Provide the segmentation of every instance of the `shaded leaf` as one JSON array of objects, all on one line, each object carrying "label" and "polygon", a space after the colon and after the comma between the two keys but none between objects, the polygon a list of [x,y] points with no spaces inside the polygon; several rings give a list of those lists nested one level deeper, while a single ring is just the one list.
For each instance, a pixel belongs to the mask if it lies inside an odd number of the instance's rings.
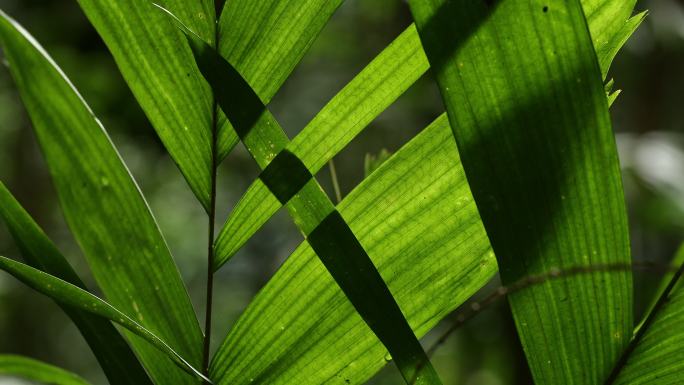
[{"label": "shaded leaf", "polygon": [[[471,189],[499,264],[502,281],[508,284],[530,275],[546,272],[552,267],[588,266],[611,263],[630,264],[629,237],[618,160],[601,74],[580,1],[504,0],[492,3],[461,1],[410,1],[410,6],[442,95]],[[605,379],[631,334],[632,318],[632,293],[631,274],[611,272],[571,278],[561,282],[549,282],[522,290],[508,297],[515,321],[533,376],[538,383],[595,384]],[[465,38],[477,19],[486,19],[472,38]]]},{"label": "shaded leaf", "polygon": [[[80,331],[93,352],[109,381],[111,385],[146,384],[151,384],[149,377],[124,339],[110,322],[76,309],[68,307],[63,307],[64,312],[69,316]],[[87,290],[84,284],[61,253],[6,188],[4,184],[0,181],[0,214],[27,262],[34,267],[81,288]]]},{"label": "shaded leaf", "polygon": [[209,381],[184,358],[176,352],[165,342],[137,322],[98,297],[80,288],[60,279],[24,264],[0,256],[0,269],[4,270],[30,287],[43,294],[63,304],[117,323],[141,338],[166,355],[182,369],[199,378]]},{"label": "shaded leaf", "polygon": [[[14,21],[2,13],[0,20],[0,37],[21,97],[27,109],[56,188],[65,217],[77,241],[83,250],[94,276],[109,302],[167,342],[193,365],[198,365],[201,360],[202,334],[182,280],[154,219],[138,188],[98,120],[66,77],[33,38]],[[175,384],[195,382],[160,353],[136,337],[131,335],[130,343],[156,383]]]},{"label": "shaded leaf", "polygon": [[0,375],[6,375],[56,385],[90,385],[87,381],[75,374],[54,366],[29,358],[16,355],[0,355]]}]

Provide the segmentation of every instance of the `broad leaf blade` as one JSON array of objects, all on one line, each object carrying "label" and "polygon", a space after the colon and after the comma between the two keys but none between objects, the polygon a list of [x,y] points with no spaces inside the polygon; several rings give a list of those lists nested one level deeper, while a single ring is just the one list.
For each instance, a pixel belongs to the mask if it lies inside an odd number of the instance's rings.
[{"label": "broad leaf blade", "polygon": [[[417,335],[422,336],[441,319],[485,284],[496,273],[496,264],[462,171],[454,167],[459,161],[446,117],[442,116],[387,161],[342,201],[338,208],[373,260]],[[250,304],[217,352],[211,373],[219,383],[242,384],[258,383],[277,384],[321,384],[325,383],[362,384],[388,362],[387,351],[357,313],[307,243],[303,243],[290,257]]]},{"label": "broad leaf blade", "polygon": [[[374,119],[391,104],[429,69],[429,64],[423,51],[415,26],[411,25],[386,48],[327,104],[288,146],[289,150],[298,155],[314,174],[355,137]],[[258,178],[249,188],[237,205],[222,229],[216,242],[214,268],[218,269],[234,255],[246,242],[281,206]],[[620,0],[583,0],[594,11],[588,17],[588,21],[602,68],[606,72],[616,52],[627,39],[642,19],[643,13],[628,20],[629,13],[624,11],[627,3]],[[611,102],[618,94],[611,94]]]},{"label": "broad leaf blade", "polygon": [[[358,312],[394,357],[397,366],[407,382],[414,380],[416,384],[441,384],[440,380],[388,288],[364,249],[341,215],[336,211],[331,201],[298,157],[284,149],[289,141],[281,127],[246,81],[230,63],[192,32],[187,31],[188,40],[193,50],[198,66],[214,91],[218,104],[230,120],[251,155],[263,170],[261,178],[282,203],[286,203],[295,222],[332,276]],[[226,366],[220,362],[212,361],[212,368]],[[220,376],[216,380],[226,383]]]},{"label": "broad leaf blade", "polygon": [[665,298],[661,306],[654,306],[655,311],[650,322],[642,324],[643,332],[635,348],[627,358],[625,366],[619,369],[619,375],[614,383],[619,384],[674,384],[680,382],[684,371],[684,321],[684,287],[681,276],[684,264],[680,261],[684,260],[684,245],[679,250],[674,260],[679,261],[681,268],[669,281],[673,286],[662,291]]},{"label": "broad leaf blade", "polygon": [[[72,320],[80,331],[93,352],[109,381],[110,385],[151,384],[149,377],[124,339],[110,322],[69,307],[63,307],[64,311]],[[4,184],[0,181],[0,214],[27,262],[34,267],[68,282],[83,289],[88,290],[61,253],[6,188]]]},{"label": "broad leaf blade", "polygon": [[[552,267],[630,262],[628,230],[618,161],[601,74],[582,9],[579,1],[504,0],[492,3],[461,1],[410,1],[411,9],[442,94],[470,186],[499,264],[503,283],[512,283],[525,276],[548,271]],[[508,297],[534,379],[540,383],[596,384],[605,379],[628,340],[632,324],[631,274],[611,272],[547,283],[521,291]],[[464,37],[473,20],[487,19],[472,38]]]},{"label": "broad leaf blade", "polygon": [[181,368],[196,377],[208,381],[204,376],[164,341],[146,329],[137,322],[103,300],[80,288],[60,279],[24,264],[0,256],[0,269],[4,270],[37,291],[63,304],[116,323],[138,336],[167,356]]},{"label": "broad leaf blade", "polygon": [[[187,180],[192,190],[205,208],[209,207],[212,171],[212,132],[213,100],[210,89],[203,82],[194,65],[191,54],[184,44],[182,34],[166,21],[149,0],[78,0],[79,4],[110,50],[124,78],[173,159]],[[204,38],[213,43],[215,34],[215,21],[213,1],[207,0],[160,0],[159,3],[172,10]]]},{"label": "broad leaf blade", "polygon": [[[29,114],[52,176],[67,222],[84,252],[96,280],[109,301],[125,313],[134,317],[148,329],[168,342],[194,365],[201,363],[201,332],[191,304],[177,269],[152,215],[138,188],[99,122],[69,81],[33,38],[16,23],[3,14],[0,20],[0,35],[13,77]],[[133,347],[155,382],[180,384],[194,381],[147,344],[134,337],[130,339]]]},{"label": "broad leaf blade", "polygon": [[0,355],[0,375],[17,377],[29,380],[52,384],[53,385],[90,385],[87,381],[75,374],[49,364],[44,363],[30,358],[16,355]]}]

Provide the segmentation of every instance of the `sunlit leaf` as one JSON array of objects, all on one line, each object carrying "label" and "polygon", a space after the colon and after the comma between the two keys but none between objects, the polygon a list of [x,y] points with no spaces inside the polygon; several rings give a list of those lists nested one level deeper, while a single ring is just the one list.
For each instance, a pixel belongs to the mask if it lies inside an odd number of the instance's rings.
[{"label": "sunlit leaf", "polygon": [[[515,282],[526,276],[547,271],[552,267],[614,263],[630,264],[629,236],[617,154],[600,70],[580,1],[505,0],[493,2],[474,2],[466,0],[425,2],[416,0],[409,3],[443,98],[469,183],[497,259],[504,284]],[[533,376],[538,383],[595,384],[604,380],[628,341],[632,327],[632,286],[630,273],[607,272],[544,283],[508,296],[517,327]],[[466,37],[476,27],[474,38]]]},{"label": "sunlit leaf", "polygon": [[[201,361],[202,334],[182,280],[159,230],[138,188],[98,120],[66,77],[33,38],[15,22],[3,13],[0,19],[0,38],[20,95],[26,107],[55,185],[66,220],[85,255],[95,278],[109,302],[166,341],[192,364],[198,366]],[[139,358],[156,383],[173,384],[193,383],[193,379],[179,369],[169,360],[136,336],[131,336],[130,341]]]}]

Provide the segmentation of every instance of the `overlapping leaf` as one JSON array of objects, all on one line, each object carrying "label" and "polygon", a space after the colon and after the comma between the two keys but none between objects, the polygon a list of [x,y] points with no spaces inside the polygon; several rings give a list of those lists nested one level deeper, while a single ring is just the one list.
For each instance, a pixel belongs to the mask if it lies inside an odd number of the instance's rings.
[{"label": "overlapping leaf", "polygon": [[77,375],[57,367],[39,361],[24,357],[15,355],[0,355],[0,375],[17,377],[29,380],[56,385],[90,385],[87,381]]},{"label": "overlapping leaf", "polygon": [[37,291],[64,305],[102,318],[117,323],[145,341],[174,361],[180,368],[197,377],[209,381],[197,369],[165,342],[137,322],[114,307],[92,294],[76,286],[39,270],[4,257],[0,257],[0,269],[7,272]]},{"label": "overlapping leaf", "polygon": [[[62,308],[76,325],[89,345],[108,379],[111,385],[126,385],[134,383],[142,385],[151,384],[150,379],[124,339],[110,322],[69,307]],[[87,290],[85,286],[65,258],[60,253],[55,246],[10,193],[2,182],[0,182],[0,216],[4,221],[27,262],[32,266],[81,288]]]},{"label": "overlapping leaf", "polygon": [[[423,335],[450,311],[469,297],[495,274],[496,265],[462,171],[453,167],[459,160],[446,119],[443,115],[386,162],[338,205],[339,210],[368,252],[417,335]],[[242,384],[257,383],[282,384],[363,383],[388,361],[387,352],[342,293],[308,244],[304,243],[290,257],[250,305],[217,352],[211,367],[211,376],[220,384]]]},{"label": "overlapping leaf", "polygon": [[[630,263],[628,228],[616,149],[600,70],[580,1],[504,0],[490,3],[465,1],[409,1],[411,9],[441,92],[472,192],[498,261],[503,283],[513,283],[526,276],[547,271],[552,267],[609,263]],[[549,282],[513,294],[508,298],[533,376],[538,383],[595,384],[604,380],[627,343],[632,329],[632,291],[630,274],[612,272]],[[475,20],[487,20],[472,38],[467,37]]]},{"label": "overlapping leaf", "polygon": [[282,203],[288,201],[291,215],[331,275],[361,316],[392,354],[398,367],[407,382],[415,379],[416,384],[437,384],[441,382],[401,311],[366,252],[344,220],[337,212],[330,200],[302,162],[293,154],[283,150],[289,141],[283,130],[239,72],[206,43],[190,31],[186,31],[199,67],[214,91],[218,104],[230,120],[249,152],[263,170],[261,177]]},{"label": "overlapping leaf", "polygon": [[[328,103],[291,143],[287,148],[299,156],[313,174],[342,149],[371,122],[430,68],[414,25],[408,28],[377,56],[374,60]],[[258,178],[249,188],[233,211],[220,233],[215,246],[215,269],[219,268],[236,253],[252,235],[280,208],[280,204]],[[584,0],[586,7],[593,9],[587,18],[594,39],[602,70],[605,75],[615,54],[643,19],[643,13],[628,19],[634,3],[618,0]]]},{"label": "overlapping leaf", "polygon": [[[85,254],[94,276],[108,300],[116,307],[167,342],[193,365],[198,365],[201,360],[201,331],[177,269],[155,222],[138,188],[102,127],[86,104],[64,75],[33,38],[14,21],[2,13],[0,20],[0,38],[19,92],[27,109],[53,179],[66,220]],[[131,335],[132,346],[155,382],[180,384],[195,382],[192,378],[180,370],[166,357],[137,337]]]}]

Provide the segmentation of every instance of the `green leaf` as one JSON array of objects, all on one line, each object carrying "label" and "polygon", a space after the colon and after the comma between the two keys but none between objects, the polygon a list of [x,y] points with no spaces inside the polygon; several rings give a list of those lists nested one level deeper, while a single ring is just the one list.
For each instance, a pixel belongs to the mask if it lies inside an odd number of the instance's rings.
[{"label": "green leaf", "polygon": [[[329,102],[287,147],[292,152],[298,155],[314,175],[321,167],[340,151],[374,119],[389,106],[429,69],[429,64],[423,51],[415,26],[411,25],[401,34]],[[220,232],[215,245],[215,269],[221,268],[246,242],[281,206],[281,205],[258,178],[249,188],[237,205]],[[625,5],[619,0],[600,0],[602,12],[598,12],[596,0],[586,0],[595,11],[587,19],[597,45],[598,54],[606,72],[616,52],[627,39],[644,15],[636,16],[624,23],[629,14],[624,14]],[[613,25],[621,26],[627,24],[632,25],[633,29],[625,28],[615,29]],[[623,19],[606,17],[605,15],[622,15]]]},{"label": "green leaf", "polygon": [[[72,320],[80,331],[93,352],[109,381],[111,385],[146,384],[151,384],[149,377],[124,339],[110,322],[81,311],[68,307],[62,307],[64,311]],[[4,184],[0,181],[0,214],[27,262],[34,267],[68,282],[83,289],[87,290],[84,284],[61,253],[6,188]]]},{"label": "green leaf", "polygon": [[684,245],[681,246],[674,259],[680,266],[679,270],[671,276],[666,287],[661,290],[659,300],[651,308],[646,319],[637,330],[632,351],[628,350],[623,358],[627,361],[621,361],[616,368],[616,384],[674,384],[680,382],[684,371],[684,331],[681,327],[684,323],[684,288],[681,278],[684,268]]},{"label": "green leaf", "polygon": [[[392,354],[399,369],[407,382],[414,380],[418,384],[441,384],[440,380],[390,292],[367,254],[341,215],[298,157],[284,149],[288,142],[287,136],[253,90],[235,68],[199,37],[186,29],[188,39],[200,69],[214,91],[218,104],[230,120],[248,151],[263,170],[261,178],[282,203],[286,203],[295,222],[337,283],[362,317]],[[221,377],[216,377],[218,381],[223,381]]]},{"label": "green leaf", "polygon": [[[194,64],[191,53],[185,46],[183,36],[158,11],[149,0],[78,0],[82,9],[110,50],[124,78],[173,159],[187,180],[192,190],[205,208],[209,208],[212,173],[212,135],[213,99],[211,91],[203,81]],[[160,4],[170,9],[205,39],[213,44],[215,33],[215,20],[213,0],[158,0]]]},{"label": "green leaf", "polygon": [[0,356],[0,375],[18,377],[29,380],[41,382],[56,385],[91,385],[87,381],[75,374],[54,366],[30,358],[14,355],[8,355],[4,354]]},{"label": "green leaf", "polygon": [[[344,199],[338,208],[373,260],[416,334],[422,336],[446,315],[472,295],[496,273],[496,264],[462,170],[458,169],[459,160],[446,117],[443,115],[388,160]],[[212,375],[220,384],[318,384],[327,383],[362,384],[390,360],[386,350],[350,304],[306,241],[289,258],[244,312],[217,353],[212,366]]]},{"label": "green leaf", "polygon": [[[94,276],[108,301],[164,340],[196,366],[201,362],[202,333],[180,275],[154,219],[135,182],[100,124],[84,101],[65,76],[33,38],[15,22],[3,13],[0,19],[0,37],[11,71],[28,112],[54,182],[66,220],[84,252]],[[170,384],[194,383],[193,379],[179,369],[169,360],[137,337],[131,336],[130,343],[155,383]]]},{"label": "green leaf", "polygon": [[[342,4],[343,0],[310,0],[303,2],[299,0],[228,0],[219,20],[219,52],[241,73],[264,103],[268,104],[316,38],[336,9]],[[223,159],[230,150],[240,140],[229,125],[222,125],[219,131],[218,145],[219,159]],[[195,31],[192,25],[185,23],[191,30]],[[175,14],[174,9],[164,7]]]},{"label": "green leaf", "polygon": [[[504,0],[491,2],[453,1],[410,1],[410,7],[440,88],[470,186],[498,262],[504,284],[557,267],[630,262],[628,229],[617,155],[600,69],[580,2],[563,0]],[[515,293],[508,298],[535,382],[539,383],[596,384],[604,380],[631,335],[632,319],[632,297],[631,274],[610,272],[550,282]],[[466,36],[477,27],[474,37]]]},{"label": "green leaf", "polygon": [[171,348],[168,344],[134,320],[98,297],[80,288],[60,279],[24,264],[0,256],[0,269],[4,270],[35,290],[63,304],[114,322],[120,325],[141,338],[153,347],[169,357],[179,367],[198,378],[209,381],[183,357]]}]

